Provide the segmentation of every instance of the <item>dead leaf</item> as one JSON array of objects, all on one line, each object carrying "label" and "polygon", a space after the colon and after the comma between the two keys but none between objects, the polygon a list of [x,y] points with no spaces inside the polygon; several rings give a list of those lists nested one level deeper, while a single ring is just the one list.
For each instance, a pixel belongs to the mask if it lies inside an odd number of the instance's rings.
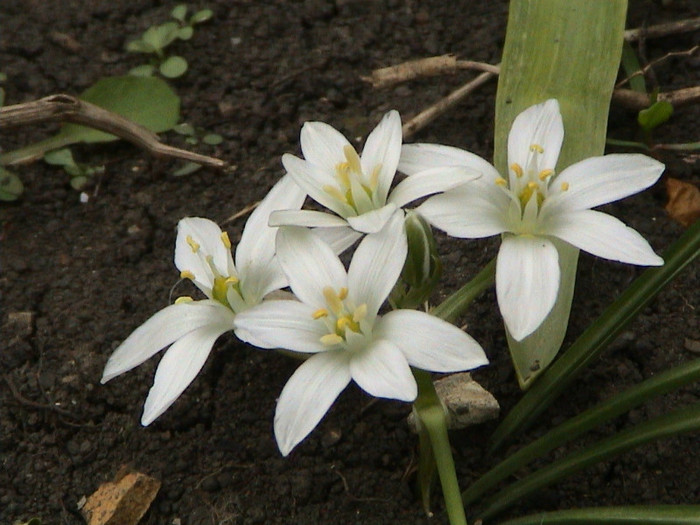
[{"label": "dead leaf", "polygon": [[672,218],[684,226],[687,227],[694,223],[700,216],[700,189],[693,184],[681,181],[674,178],[668,177],[666,180],[666,188],[669,196],[669,200],[665,208]]},{"label": "dead leaf", "polygon": [[119,477],[114,481],[102,484],[88,499],[81,511],[89,525],[137,525],[150,506],[162,484],[159,480],[138,472],[132,472]]}]

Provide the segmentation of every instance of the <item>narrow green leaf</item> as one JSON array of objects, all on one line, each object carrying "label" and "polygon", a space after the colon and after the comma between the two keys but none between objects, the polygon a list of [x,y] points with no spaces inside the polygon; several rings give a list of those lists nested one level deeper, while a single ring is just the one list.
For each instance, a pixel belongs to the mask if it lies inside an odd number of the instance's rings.
[{"label": "narrow green leaf", "polygon": [[192,25],[202,23],[212,18],[214,12],[210,9],[203,9],[194,14],[189,21]]},{"label": "narrow green leaf", "polygon": [[669,120],[673,113],[673,106],[667,101],[657,101],[650,106],[650,107],[640,111],[637,119],[640,126],[644,131],[649,132]]},{"label": "narrow green leaf", "polygon": [[696,221],[683,235],[664,252],[665,265],[658,267],[649,268],[626,289],[605,311],[539,379],[508,414],[495,431],[492,437],[491,450],[495,450],[514,432],[523,430],[533,422],[536,417],[550,406],[557,397],[626,327],[629,322],[681,271],[696,258],[700,250],[700,221]]},{"label": "narrow green leaf", "polygon": [[187,62],[183,57],[177,56],[171,56],[162,63],[160,64],[159,69],[162,75],[168,78],[176,78],[183,75],[187,70],[188,66]]},{"label": "narrow green leaf", "polygon": [[674,390],[684,385],[700,380],[700,359],[695,359],[654,376],[618,394],[556,427],[543,436],[512,454],[473,483],[463,494],[463,501],[467,505],[479,499],[482,494],[535,459],[543,456],[555,448],[607,421],[622,414],[654,397]]},{"label": "narrow green leaf", "polygon": [[174,176],[184,176],[195,172],[201,169],[202,165],[192,162],[186,162],[185,164],[174,172],[173,173]]},{"label": "narrow green leaf", "polygon": [[629,42],[625,41],[623,45],[621,60],[621,65],[625,74],[629,79],[630,88],[636,92],[647,94],[647,90],[644,74],[638,74],[642,69],[635,51]]},{"label": "narrow green leaf", "polygon": [[498,525],[697,525],[700,521],[700,505],[656,505],[654,506],[633,506],[584,508],[534,514],[533,515],[502,522]]},{"label": "narrow green leaf", "polygon": [[485,520],[490,518],[536,491],[582,469],[620,454],[634,447],[662,438],[675,436],[684,433],[700,430],[700,402],[695,405],[661,416],[623,431],[539,470],[514,483],[487,500],[484,504],[484,509],[479,515],[480,519]]},{"label": "narrow green leaf", "polygon": [[20,179],[13,173],[0,166],[0,201],[8,202],[17,200],[22,195],[24,188]]}]

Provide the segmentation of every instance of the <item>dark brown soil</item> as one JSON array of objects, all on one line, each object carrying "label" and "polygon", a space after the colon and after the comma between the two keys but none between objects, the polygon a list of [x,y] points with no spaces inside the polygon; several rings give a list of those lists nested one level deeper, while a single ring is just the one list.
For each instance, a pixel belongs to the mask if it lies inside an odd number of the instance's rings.
[{"label": "dark brown soil", "polygon": [[[37,517],[50,524],[79,524],[75,505],[125,465],[161,479],[163,487],[143,523],[196,525],[273,523],[446,523],[438,500],[434,520],[426,519],[413,493],[416,439],[404,424],[409,405],[371,399],[356,388],[348,388],[316,431],[287,460],[279,455],[271,432],[275,399],[297,364],[278,355],[250,349],[230,336],[220,339],[202,373],[175,404],[148,429],[138,423],[157,357],[105,386],[98,384],[107,356],[129,333],[165,304],[178,276],[172,262],[176,223],[183,216],[206,216],[222,224],[235,240],[244,222],[226,219],[261,196],[282,175],[280,155],[298,151],[298,133],[304,120],[324,120],[351,137],[365,135],[388,109],[397,108],[406,119],[469,79],[470,74],[424,80],[378,93],[359,79],[374,68],[445,52],[496,64],[502,51],[508,3],[417,0],[264,2],[211,0],[216,17],[196,30],[194,38],[173,47],[190,61],[191,70],[173,84],[183,99],[183,119],[226,138],[216,149],[201,149],[238,165],[232,177],[204,171],[182,178],[173,177],[174,164],[155,162],[127,144],[74,148],[80,161],[106,164],[106,173],[87,190],[90,202],[81,205],[65,174],[40,162],[18,170],[27,190],[21,202],[0,205],[0,291],[2,295],[0,365],[0,524]],[[78,93],[104,75],[123,74],[141,59],[123,51],[125,43],[153,23],[164,21],[175,1],[115,0],[108,2],[4,0],[0,5],[0,70],[7,74],[7,104],[20,103],[58,92]],[[573,414],[645,378],[694,357],[689,348],[700,339],[698,320],[698,266],[693,266],[664,291],[523,439],[530,439]],[[700,455],[696,436],[683,436],[646,446],[588,470],[538,494],[510,514],[604,504],[697,503],[700,498]],[[490,158],[495,87],[493,82],[421,133],[417,140],[455,144]],[[519,397],[493,295],[490,291],[476,303],[464,320],[493,363],[477,375],[508,410]],[[568,342],[572,341],[642,270],[582,255]],[[660,253],[683,231],[664,212],[665,191],[659,187],[607,208],[643,234]],[[444,287],[445,294],[477,272],[495,253],[496,241],[450,242],[440,241],[450,275]],[[553,454],[557,457],[620,429],[698,400],[700,389],[693,385],[651,402]],[[484,456],[492,424],[452,436],[463,487],[497,460]],[[646,0],[632,3],[628,27],[696,16],[691,0],[671,2],[668,8]],[[698,58],[677,57],[654,69],[662,90],[697,84]],[[697,141],[698,107],[681,110],[658,133],[659,142]],[[698,183],[698,156],[663,155],[668,175]],[[646,43],[647,59],[692,47],[698,34],[664,38]],[[636,133],[633,113],[613,109],[609,136],[633,140]],[[44,137],[50,129],[24,128],[1,133],[5,151]],[[30,324],[10,324],[18,312],[31,312]],[[171,132],[165,139],[177,144],[181,139]],[[80,48],[64,44],[67,34]]]}]

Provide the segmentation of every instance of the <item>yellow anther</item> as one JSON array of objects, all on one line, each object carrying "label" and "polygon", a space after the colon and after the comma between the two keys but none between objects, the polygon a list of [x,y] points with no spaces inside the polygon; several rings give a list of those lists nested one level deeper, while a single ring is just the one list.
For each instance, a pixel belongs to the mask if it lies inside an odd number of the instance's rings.
[{"label": "yellow anther", "polygon": [[495,184],[500,186],[505,187],[507,186],[507,182],[504,178],[500,177],[495,180]]},{"label": "yellow anther", "polygon": [[344,146],[343,150],[349,167],[351,171],[358,174],[362,173],[360,158],[353,146],[348,144]]},{"label": "yellow anther", "polygon": [[527,187],[531,189],[531,190],[535,190],[538,188],[538,184],[536,182],[532,181],[530,181],[529,183],[528,181]]},{"label": "yellow anther", "polygon": [[312,313],[312,318],[316,320],[319,319],[326,317],[329,315],[328,310],[324,308],[321,308]]},{"label": "yellow anther", "polygon": [[521,166],[517,163],[513,163],[511,166],[511,170],[515,173],[518,178],[522,177],[523,173],[523,170]]},{"label": "yellow anther", "polygon": [[180,273],[180,278],[184,279],[195,280],[195,276],[191,271],[185,270]]},{"label": "yellow anther", "polygon": [[194,301],[193,300],[191,297],[187,296],[181,296],[176,299],[174,303],[175,304],[177,305],[186,303]]},{"label": "yellow anther", "polygon": [[199,251],[200,247],[200,246],[192,237],[188,235],[186,238],[186,241],[190,247],[193,253],[197,253]]},{"label": "yellow anther", "polygon": [[221,240],[227,249],[231,249],[232,245],[227,232],[222,232],[221,236]]},{"label": "yellow anther", "polygon": [[230,276],[226,278],[224,282],[227,285],[235,285],[239,283],[239,279],[237,277],[233,276]]},{"label": "yellow anther", "polygon": [[328,346],[332,346],[340,343],[344,340],[342,337],[334,333],[330,334],[326,334],[320,338],[320,342],[324,345]]},{"label": "yellow anther", "polygon": [[542,146],[538,144],[533,144],[530,146],[530,150],[541,154],[545,151],[544,150]]},{"label": "yellow anther", "polygon": [[378,186],[379,178],[381,170],[382,164],[378,163],[374,168],[370,177],[369,186],[370,191],[374,192]]},{"label": "yellow anther", "polygon": [[567,191],[569,188],[569,183],[567,182],[563,182],[561,185],[561,190],[563,191]]},{"label": "yellow anther", "polygon": [[336,324],[336,330],[339,332],[343,332],[345,328],[349,325],[350,325],[351,321],[348,317],[341,317],[337,319]]},{"label": "yellow anther", "polygon": [[364,304],[362,304],[356,308],[353,314],[353,322],[358,323],[367,316],[367,305],[363,303]]},{"label": "yellow anther", "polygon": [[325,287],[323,290],[323,294],[327,304],[331,310],[337,315],[342,311],[343,307],[342,301],[339,296],[332,287]]},{"label": "yellow anther", "polygon": [[546,169],[539,172],[538,178],[542,181],[543,181],[549,177],[554,174],[554,170],[548,169]]},{"label": "yellow anther", "polygon": [[341,287],[339,290],[338,294],[338,298],[341,300],[345,300],[347,298],[348,294],[348,289],[345,287]]},{"label": "yellow anther", "polygon": [[346,196],[337,188],[333,186],[329,185],[324,185],[322,189],[332,197],[341,202],[346,203],[348,202]]}]

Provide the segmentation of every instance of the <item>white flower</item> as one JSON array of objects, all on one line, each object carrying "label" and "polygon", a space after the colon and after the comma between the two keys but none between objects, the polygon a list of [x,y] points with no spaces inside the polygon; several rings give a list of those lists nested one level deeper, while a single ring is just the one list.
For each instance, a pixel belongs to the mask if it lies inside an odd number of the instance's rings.
[{"label": "white flower", "polygon": [[636,193],[654,184],[663,172],[664,165],[646,156],[638,154],[615,154],[585,159],[556,174],[555,169],[564,135],[563,124],[557,100],[552,99],[527,109],[515,119],[508,140],[508,179],[503,178],[491,164],[475,155],[456,148],[429,144],[403,146],[399,170],[410,174],[441,166],[464,166],[481,172],[482,178],[430,198],[416,209],[430,222],[450,235],[462,238],[479,238],[505,233],[497,259],[496,286],[499,306],[508,330],[516,340],[521,340],[537,329],[553,307],[558,293],[560,274],[557,251],[550,238],[555,237],[602,258],[639,265],[659,265],[664,264],[643,237],[614,217],[591,209]]},{"label": "white flower", "polygon": [[277,256],[299,301],[269,300],[238,315],[234,321],[238,337],[262,348],[282,348],[313,355],[299,367],[286,384],[278,401],[274,425],[276,438],[282,454],[286,455],[313,430],[342,390],[353,380],[364,390],[374,396],[409,401],[416,399],[417,387],[409,366],[433,371],[444,372],[471,369],[488,363],[483,350],[472,338],[453,325],[425,313],[412,310],[396,310],[380,317],[378,312],[401,272],[407,252],[402,213],[395,213],[380,232],[367,236],[358,247],[347,272],[331,247],[310,230],[298,227],[283,227],[277,236]]},{"label": "white flower", "polygon": [[234,329],[234,319],[236,314],[260,303],[267,293],[287,286],[287,281],[274,255],[276,229],[267,226],[270,213],[275,209],[298,208],[302,205],[305,195],[289,177],[285,177],[273,187],[248,220],[237,248],[235,266],[231,253],[231,244],[227,235],[212,221],[202,218],[185,218],[179,222],[175,253],[175,263],[183,278],[189,278],[208,298],[196,301],[184,296],[154,315],[132,333],[115,351],[106,364],[101,382],[105,382],[139,365],[165,347],[170,346],[158,366],[153,385],[146,400],[141,423],[147,426],[170,407],[201,370],[217,338],[225,332]]},{"label": "white flower", "polygon": [[364,233],[374,233],[381,230],[395,211],[411,201],[445,190],[475,178],[479,175],[462,166],[432,169],[422,173],[416,173],[402,181],[390,192],[401,152],[402,133],[400,116],[397,111],[389,111],[368,137],[361,156],[344,136],[332,127],[322,122],[306,122],[301,131],[301,147],[305,160],[286,153],[282,159],[285,169],[308,195],[337,215],[308,210],[280,211],[271,215],[272,226],[291,225],[321,228],[322,238],[334,245],[338,253],[349,246]]}]

